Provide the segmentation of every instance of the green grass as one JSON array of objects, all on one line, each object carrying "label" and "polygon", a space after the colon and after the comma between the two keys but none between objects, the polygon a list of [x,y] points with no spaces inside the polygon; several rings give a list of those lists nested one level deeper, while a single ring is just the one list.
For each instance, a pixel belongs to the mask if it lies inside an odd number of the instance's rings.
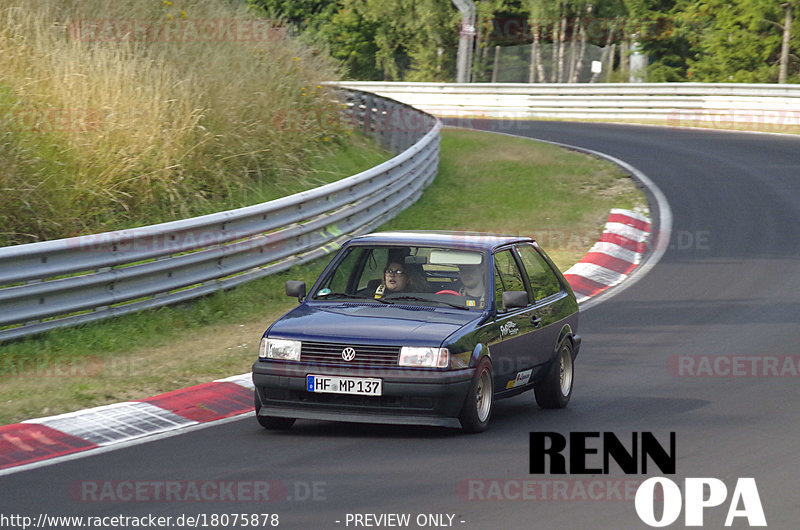
[{"label": "green grass", "polygon": [[[0,424],[124,400],[140,398],[248,371],[256,355],[260,335],[272,321],[297,302],[283,295],[283,283],[290,278],[313,282],[328,260],[323,259],[192,302],[149,311],[75,328],[59,330],[0,346],[0,391]],[[644,206],[645,198],[615,166],[588,156],[529,141],[482,133],[446,129],[443,136],[439,175],[420,200],[380,229],[460,229],[535,235],[563,270],[579,259],[598,236],[610,208]],[[354,172],[352,153],[343,152],[332,161],[346,174]]]}]

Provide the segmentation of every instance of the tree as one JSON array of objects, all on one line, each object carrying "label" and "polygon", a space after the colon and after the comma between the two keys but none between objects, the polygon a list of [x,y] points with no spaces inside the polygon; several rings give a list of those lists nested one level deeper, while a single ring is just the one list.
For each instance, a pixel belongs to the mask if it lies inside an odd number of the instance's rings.
[{"label": "tree", "polygon": [[321,26],[319,32],[320,37],[327,45],[332,56],[341,62],[345,69],[348,78],[363,80],[375,80],[383,78],[383,73],[378,66],[376,59],[378,48],[375,42],[375,36],[378,30],[377,24],[366,20],[349,7],[343,6],[334,14],[329,23]]},{"label": "tree", "polygon": [[782,15],[780,5],[772,0],[750,0],[733,3],[723,0],[704,0],[688,3],[681,16],[680,31],[686,35],[694,53],[688,60],[687,78],[692,81],[753,83],[777,81],[778,66],[782,34],[772,23]]},{"label": "tree", "polygon": [[782,31],[782,39],[780,57],[780,66],[778,83],[786,83],[788,78],[789,72],[790,52],[792,37],[792,29],[794,12],[797,7],[797,2],[787,1],[781,5],[784,11],[784,20],[782,25],[777,23],[774,24]]},{"label": "tree", "polygon": [[338,15],[333,18],[334,25],[341,22],[345,12],[352,24],[359,17],[371,31],[370,36],[374,45],[374,65],[384,80],[452,80],[458,34],[458,13],[449,2],[438,0],[343,0]]},{"label": "tree", "polygon": [[375,42],[376,26],[355,13],[353,9],[343,7],[335,0],[247,0],[250,4],[265,11],[269,16],[287,23],[297,31],[303,40],[325,49],[343,65],[346,76],[357,79],[381,79],[381,71],[376,67],[375,56],[377,49]]},{"label": "tree", "polygon": [[422,80],[448,80],[453,68],[453,48],[458,28],[457,13],[450,3],[439,0],[268,0],[247,0],[252,4],[266,11],[268,15],[284,20],[297,29],[307,41],[326,47],[332,55],[343,63],[349,76],[359,79],[376,79],[399,80],[408,76]]},{"label": "tree", "polygon": [[623,0],[629,18],[624,26],[625,38],[629,40],[635,39],[641,52],[647,56],[650,63],[647,74],[647,80],[653,82],[670,82],[685,81],[688,69],[688,60],[692,54],[686,35],[676,30],[676,25],[683,23],[691,25],[693,20],[685,17],[683,11],[691,0]]},{"label": "tree", "polygon": [[416,2],[416,16],[410,20],[410,29],[414,36],[408,47],[408,52],[410,59],[410,67],[404,78],[410,81],[451,81],[455,73],[461,15],[451,4],[437,0],[426,0],[421,2]]},{"label": "tree", "polygon": [[337,9],[337,0],[248,0],[249,4],[256,6],[266,11],[267,15],[276,18],[285,20],[302,31],[310,29],[314,31],[329,23]]},{"label": "tree", "polygon": [[[647,80],[657,82],[686,81],[783,82],[800,79],[800,0],[476,0],[478,33],[473,61],[473,80],[485,80],[493,46],[531,42],[528,64],[528,82],[576,82],[583,65],[587,47],[590,42],[604,48],[601,61],[609,71],[618,49],[623,71],[632,42],[649,58]],[[325,48],[344,65],[350,78],[452,82],[454,78],[460,16],[450,0],[247,0],[270,14],[291,23],[309,41]],[[528,24],[517,34],[509,35],[497,30],[497,21],[527,19]],[[553,58],[543,57],[548,45]]]},{"label": "tree", "polygon": [[552,20],[554,13],[552,2],[545,0],[523,0],[523,6],[529,11],[529,20],[532,36],[532,44],[529,69],[529,82],[546,82],[542,55],[541,50],[541,43],[542,33],[547,31],[549,25],[548,19]]}]

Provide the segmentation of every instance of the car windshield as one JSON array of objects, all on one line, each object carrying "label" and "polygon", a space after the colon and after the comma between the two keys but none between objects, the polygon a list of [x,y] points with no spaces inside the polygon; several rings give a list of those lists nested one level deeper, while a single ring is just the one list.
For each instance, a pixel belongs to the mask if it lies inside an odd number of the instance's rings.
[{"label": "car windshield", "polygon": [[483,252],[436,247],[400,246],[359,246],[349,246],[317,284],[316,291],[309,296],[316,301],[349,299],[389,304],[395,303],[447,307],[469,310],[483,310],[488,306],[486,286],[489,280],[486,273],[488,256]]}]

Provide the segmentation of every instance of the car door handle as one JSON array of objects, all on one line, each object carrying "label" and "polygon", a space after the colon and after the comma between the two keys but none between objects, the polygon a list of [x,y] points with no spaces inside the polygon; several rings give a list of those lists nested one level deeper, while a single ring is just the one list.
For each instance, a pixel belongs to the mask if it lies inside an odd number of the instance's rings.
[{"label": "car door handle", "polygon": [[536,315],[533,315],[530,320],[534,327],[538,327],[541,326],[542,320],[542,318]]}]

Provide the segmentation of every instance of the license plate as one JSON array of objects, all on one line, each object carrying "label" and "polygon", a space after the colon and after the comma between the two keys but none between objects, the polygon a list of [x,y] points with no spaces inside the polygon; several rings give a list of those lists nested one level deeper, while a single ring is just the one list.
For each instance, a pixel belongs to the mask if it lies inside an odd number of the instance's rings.
[{"label": "license plate", "polygon": [[366,378],[343,377],[322,375],[307,375],[307,388],[308,392],[347,394],[378,396],[382,395],[382,379]]}]

